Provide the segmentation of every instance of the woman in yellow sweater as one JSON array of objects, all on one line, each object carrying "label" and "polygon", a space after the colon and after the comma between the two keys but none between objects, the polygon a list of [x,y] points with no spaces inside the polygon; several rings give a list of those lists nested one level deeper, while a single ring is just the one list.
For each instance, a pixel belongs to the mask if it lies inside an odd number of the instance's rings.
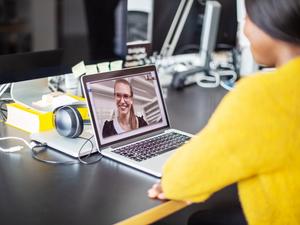
[{"label": "woman in yellow sweater", "polygon": [[238,183],[238,191],[241,204],[248,224],[253,225],[289,225],[300,224],[300,90],[300,0],[245,0],[247,13],[245,32],[250,41],[253,54],[259,64],[276,67],[276,71],[265,73],[260,73],[241,80],[233,91],[225,97],[209,121],[206,127],[189,142],[178,150],[165,165],[161,184],[156,184],[149,190],[148,194],[151,198],[183,200],[193,202],[202,202],[209,198],[213,193],[233,183]]}]

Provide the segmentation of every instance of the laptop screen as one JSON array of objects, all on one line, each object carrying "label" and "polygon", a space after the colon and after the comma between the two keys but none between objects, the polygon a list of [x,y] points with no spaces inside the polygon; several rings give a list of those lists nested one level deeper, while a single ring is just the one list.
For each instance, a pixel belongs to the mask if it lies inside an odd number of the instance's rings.
[{"label": "laptop screen", "polygon": [[134,69],[129,69],[125,75],[120,70],[118,74],[105,79],[101,74],[93,75],[91,76],[99,76],[98,80],[93,78],[92,80],[85,83],[87,97],[89,101],[90,110],[92,117],[94,129],[100,141],[101,145],[105,145],[117,142],[117,141],[137,136],[166,127],[169,125],[160,88],[155,70],[150,70],[142,71],[138,69],[136,74]]}]

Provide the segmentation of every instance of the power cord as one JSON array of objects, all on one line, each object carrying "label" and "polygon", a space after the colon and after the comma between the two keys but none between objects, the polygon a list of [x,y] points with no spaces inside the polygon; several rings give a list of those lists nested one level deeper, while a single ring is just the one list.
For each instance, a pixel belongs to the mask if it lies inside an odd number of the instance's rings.
[{"label": "power cord", "polygon": [[[5,149],[5,148],[0,147],[0,151],[9,153],[10,152],[16,152],[21,150],[25,147],[24,146],[18,145],[16,146],[15,146],[8,148]],[[32,149],[32,147],[29,142],[28,143],[25,139],[17,137],[2,137],[1,139],[0,137],[0,141],[5,140],[12,140],[10,139],[14,140],[21,141],[27,146],[31,149]]]},{"label": "power cord", "polygon": [[[233,87],[238,78],[237,72],[236,71],[234,67],[235,66],[230,63],[222,63],[216,64],[212,62],[210,64],[210,69],[208,73],[210,74],[206,75],[202,74],[197,75],[197,80],[196,82],[198,86],[206,88],[214,88],[219,86],[220,85],[226,89],[231,91]],[[227,89],[227,84],[231,84],[232,88],[228,87]]]},{"label": "power cord", "polygon": [[[57,165],[69,165],[81,163],[85,165],[88,165],[96,163],[100,161],[103,157],[98,149],[96,150],[100,153],[100,157],[95,160],[89,162],[82,159],[85,158],[89,158],[93,152],[94,146],[93,142],[91,140],[94,136],[94,135],[89,138],[85,138],[81,137],[80,138],[85,140],[78,153],[78,161],[73,160],[63,161],[46,160],[39,157],[39,153],[46,151],[48,146],[47,143],[38,143],[34,141],[30,143],[24,139],[23,138],[15,137],[6,137],[0,138],[0,141],[5,140],[13,140],[22,141],[30,150],[31,148],[32,156],[33,158],[38,161],[45,163]],[[16,152],[21,150],[25,147],[23,146],[19,145],[8,148],[4,148],[0,147],[0,151],[7,153],[11,153]],[[88,142],[91,144],[91,149],[88,155],[84,157],[81,157],[81,152],[83,148]]]},{"label": "power cord", "polygon": [[218,73],[214,71],[209,71],[209,76],[205,74],[201,74],[197,75],[197,79],[196,84],[201,87],[206,88],[215,88],[219,86],[220,82],[220,77]]}]

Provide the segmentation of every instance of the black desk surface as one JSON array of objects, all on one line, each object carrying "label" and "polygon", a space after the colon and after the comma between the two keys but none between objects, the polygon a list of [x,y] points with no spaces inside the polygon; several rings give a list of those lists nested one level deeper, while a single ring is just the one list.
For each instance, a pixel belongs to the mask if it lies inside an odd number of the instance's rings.
[{"label": "black desk surface", "polygon": [[[105,158],[96,164],[86,166],[81,164],[58,166],[49,165],[33,160],[29,149],[25,149],[20,152],[11,154],[0,153],[0,224],[44,224],[111,224],[125,219],[150,208],[158,205],[161,201],[149,199],[146,194],[148,188],[158,179]],[[195,133],[204,127],[215,108],[226,92],[223,88],[211,89],[204,89],[193,85],[181,92],[168,90],[167,105],[172,126],[191,133]],[[0,123],[0,136],[19,136],[28,139],[28,134]],[[179,213],[181,220],[177,218],[168,224],[181,223],[185,217],[183,213],[189,214],[196,206],[191,206]],[[223,193],[216,195],[211,202],[201,207],[226,199],[232,191],[228,190]],[[17,144],[13,141],[1,142],[1,146]]]}]

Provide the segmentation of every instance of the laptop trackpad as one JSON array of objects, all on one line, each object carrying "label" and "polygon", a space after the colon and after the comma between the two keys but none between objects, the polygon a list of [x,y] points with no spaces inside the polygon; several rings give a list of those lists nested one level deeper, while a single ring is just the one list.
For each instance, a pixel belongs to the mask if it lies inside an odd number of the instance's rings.
[{"label": "laptop trackpad", "polygon": [[144,161],[139,164],[145,167],[158,172],[161,173],[162,171],[163,166],[170,156],[174,153],[176,149],[173,150],[168,152],[161,155]]}]

